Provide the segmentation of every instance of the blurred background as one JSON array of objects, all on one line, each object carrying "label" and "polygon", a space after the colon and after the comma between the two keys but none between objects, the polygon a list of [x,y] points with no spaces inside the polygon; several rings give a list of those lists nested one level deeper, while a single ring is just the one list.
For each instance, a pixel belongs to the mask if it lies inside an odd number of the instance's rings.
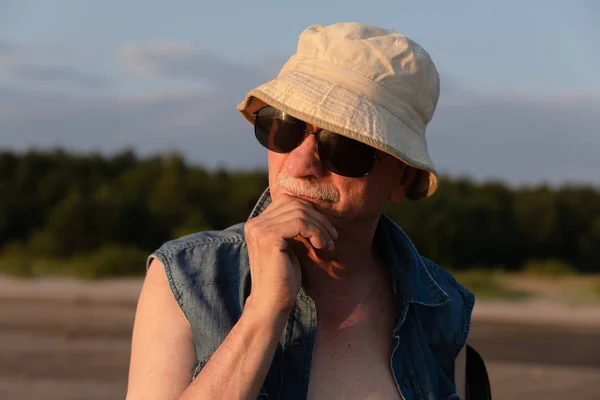
[{"label": "blurred background", "polygon": [[0,0],[0,399],[112,399],[125,397],[131,329],[147,255],[167,240],[201,230],[222,228],[244,220],[266,185],[266,153],[254,140],[251,127],[234,108],[248,90],[271,78],[294,51],[298,35],[309,25],[355,20],[394,29],[417,41],[431,54],[441,74],[442,95],[428,134],[431,156],[444,177],[439,191],[433,198],[388,209],[423,254],[452,271],[478,298],[469,339],[488,364],[495,399],[600,399],[600,239],[600,26],[600,3],[590,0],[416,2],[381,0],[362,2],[308,0],[301,2],[105,1],[101,2]]}]

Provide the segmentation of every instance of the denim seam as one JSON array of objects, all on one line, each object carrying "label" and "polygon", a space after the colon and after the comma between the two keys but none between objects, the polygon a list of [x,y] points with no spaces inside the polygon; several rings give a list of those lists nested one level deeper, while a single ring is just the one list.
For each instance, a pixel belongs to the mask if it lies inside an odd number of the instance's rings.
[{"label": "denim seam", "polygon": [[264,205],[270,197],[270,189],[267,187],[263,192],[258,201],[252,210],[250,214],[248,219],[254,218],[254,217],[258,215],[263,211],[264,211]]},{"label": "denim seam", "polygon": [[193,371],[192,380],[194,380],[196,378],[207,363],[210,357],[209,355],[208,357],[206,357],[202,360],[201,361],[197,361],[193,369]]},{"label": "denim seam", "polygon": [[433,264],[434,264],[431,260],[427,259],[420,255],[418,255],[418,257],[423,267],[427,272],[427,276],[436,287],[447,297],[449,297],[448,293],[444,290],[431,274],[431,272],[427,266],[428,263]]},{"label": "denim seam", "polygon": [[264,399],[268,399],[269,397],[269,396],[264,385],[263,385],[260,390],[259,395],[257,399],[258,400]]},{"label": "denim seam", "polygon": [[396,325],[393,330],[393,334],[399,335],[399,331],[400,329],[404,324],[408,315],[408,314],[410,307],[409,303],[405,302],[402,307],[401,315],[401,319],[400,320]]},{"label": "denim seam", "polygon": [[470,330],[471,324],[471,317],[474,306],[475,301],[475,297],[472,293],[468,292],[465,288],[461,286],[460,289],[465,299],[466,311],[466,315],[467,321],[461,335],[460,342],[456,343],[457,347],[462,349],[466,344]]},{"label": "denim seam", "polygon": [[191,287],[198,288],[203,288],[211,286],[217,286],[225,289],[229,288],[239,282],[240,282],[241,278],[241,274],[234,278],[228,283],[224,285],[217,284],[214,280],[212,281],[199,284],[195,283],[185,283],[181,286],[187,288]]},{"label": "denim seam", "polygon": [[[218,240],[205,240],[201,239],[188,244],[181,245],[176,248],[160,249],[153,254],[161,254],[161,260],[166,267],[165,261],[168,257],[166,256],[172,256],[179,251],[192,247],[198,244],[210,244],[215,242]],[[249,263],[246,263],[240,267],[238,276],[226,285],[216,285],[223,288],[228,288],[239,282],[242,276],[249,268]],[[216,284],[215,281],[211,281],[199,284],[187,283],[182,283],[182,288],[195,287],[199,288],[211,286]],[[229,239],[222,241],[218,241],[221,243],[238,243],[238,240]],[[176,291],[178,298],[182,297],[178,290]],[[245,241],[242,241],[242,246],[246,245]],[[171,276],[170,270],[168,276]],[[172,278],[170,280],[171,283]]]},{"label": "denim seam", "polygon": [[406,346],[403,347],[405,351],[403,351],[404,355],[405,363],[408,367],[406,372],[408,375],[411,382],[411,387],[414,393],[417,398],[423,398],[423,392],[420,386],[415,369],[413,363],[408,354],[406,350]]},{"label": "denim seam", "polygon": [[[317,322],[316,319],[316,311],[313,307],[309,307],[310,313],[311,329],[310,327],[309,336],[310,340],[307,340],[307,354],[310,359],[309,366],[312,362],[312,355],[314,347],[314,341],[316,333],[314,330],[314,325],[315,327]],[[305,370],[303,382],[309,382],[310,378],[310,367]],[[304,393],[304,398],[308,398],[309,384],[307,384]]]},{"label": "denim seam", "polygon": [[163,251],[158,250],[152,254],[152,257],[155,257],[161,261],[164,266],[164,268],[168,281],[170,287],[180,307],[183,312],[183,301],[181,292],[178,289],[175,283],[175,280],[173,276],[171,267],[169,259]]},{"label": "denim seam", "polygon": [[232,281],[225,285],[218,285],[214,280],[209,282],[201,283],[203,284],[184,283],[181,287],[186,287],[203,288],[215,285],[221,288],[226,289],[241,281],[242,277],[246,272],[249,268],[249,261],[248,263],[244,263],[244,265],[240,267],[238,276],[232,280]]},{"label": "denim seam", "polygon": [[285,358],[289,357],[290,347],[291,349],[291,344],[295,315],[297,311],[297,307],[298,306],[294,305],[292,311],[289,315],[285,330],[285,334],[284,341],[282,348],[280,374],[280,383],[277,398],[281,398],[284,385],[284,372]]},{"label": "denim seam", "polygon": [[199,245],[229,243],[241,243],[245,242],[245,237],[241,235],[233,238],[202,238],[187,242],[177,245],[170,246],[166,248],[160,250],[166,254],[172,255],[173,253]]},{"label": "denim seam", "polygon": [[398,390],[401,396],[401,398],[405,398],[405,397],[401,388],[401,384],[398,378],[396,368],[394,368],[394,355],[397,354],[398,349],[400,346],[400,336],[395,331],[393,334],[394,339],[396,343],[392,350],[392,352],[390,358],[390,366],[395,383]]},{"label": "denim seam", "polygon": [[442,306],[452,301],[448,298],[441,302],[427,302],[418,300],[413,297],[407,296],[403,296],[406,301],[411,303],[429,307],[437,307]]}]

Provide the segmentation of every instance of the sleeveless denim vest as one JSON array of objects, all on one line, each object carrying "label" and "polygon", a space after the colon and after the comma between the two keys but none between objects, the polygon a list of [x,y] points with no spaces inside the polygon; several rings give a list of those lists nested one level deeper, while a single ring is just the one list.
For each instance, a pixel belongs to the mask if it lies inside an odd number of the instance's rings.
[{"label": "sleeveless denim vest", "polygon": [[[390,361],[390,367],[401,396],[407,400],[459,399],[454,382],[454,360],[466,342],[475,297],[443,269],[420,255],[404,232],[389,218],[384,215],[380,218],[373,241],[380,255],[391,270],[398,313],[395,328],[390,333],[393,338]],[[193,234],[166,243],[150,256],[159,259],[164,265],[170,288],[191,326],[197,359],[193,374],[195,378],[239,319],[251,288],[248,253],[243,230],[244,224],[240,223],[221,231],[210,231]],[[316,309],[312,300],[301,288],[282,334],[267,376],[258,399],[303,399],[307,398],[312,353],[316,328]],[[256,217],[271,203],[270,194],[268,188],[263,194],[249,217]]]}]

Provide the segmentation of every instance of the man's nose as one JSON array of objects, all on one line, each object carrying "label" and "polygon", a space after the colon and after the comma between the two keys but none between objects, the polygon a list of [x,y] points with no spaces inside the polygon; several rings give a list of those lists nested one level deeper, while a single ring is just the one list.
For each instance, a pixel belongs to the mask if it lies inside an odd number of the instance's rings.
[{"label": "man's nose", "polygon": [[285,167],[288,174],[296,178],[300,178],[309,176],[318,177],[322,176],[325,171],[318,154],[317,143],[318,139],[316,134],[307,134],[301,144],[291,152],[288,155],[285,161]]}]

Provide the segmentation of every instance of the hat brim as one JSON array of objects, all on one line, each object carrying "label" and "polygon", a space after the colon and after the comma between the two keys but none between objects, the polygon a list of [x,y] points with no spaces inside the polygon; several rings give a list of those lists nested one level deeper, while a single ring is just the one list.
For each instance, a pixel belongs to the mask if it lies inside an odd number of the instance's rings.
[{"label": "hat brim", "polygon": [[428,152],[425,138],[412,129],[397,116],[384,107],[339,85],[302,72],[292,70],[283,72],[277,78],[251,90],[237,108],[250,123],[254,122],[251,113],[248,109],[254,97],[294,117],[317,126],[362,142],[393,156],[410,165],[428,173],[419,173],[411,189],[409,197],[414,200],[432,195],[438,188],[438,176]]}]

